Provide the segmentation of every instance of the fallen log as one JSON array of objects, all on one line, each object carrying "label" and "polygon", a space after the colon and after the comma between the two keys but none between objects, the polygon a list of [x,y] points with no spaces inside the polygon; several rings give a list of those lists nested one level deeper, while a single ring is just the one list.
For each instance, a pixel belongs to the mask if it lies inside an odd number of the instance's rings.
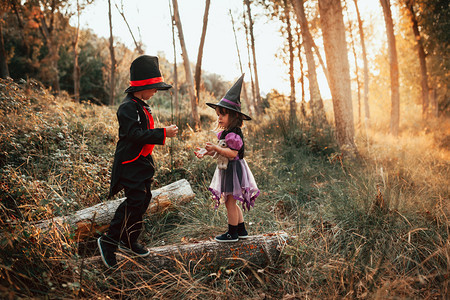
[{"label": "fallen log", "polygon": [[[44,231],[54,226],[59,229],[67,227],[76,233],[76,238],[82,238],[93,235],[98,232],[105,232],[109,225],[117,208],[126,198],[124,198],[103,202],[88,208],[83,209],[67,216],[57,217],[36,222],[32,225]],[[178,205],[188,202],[193,199],[195,195],[188,181],[183,179],[166,186],[152,191],[152,200],[149,209],[151,213],[159,212],[167,209],[174,205]]]},{"label": "fallen log", "polygon": [[[132,271],[133,274],[139,273],[140,276],[151,276],[164,270],[171,272],[178,272],[181,270],[188,270],[192,272],[202,269],[215,270],[219,267],[229,267],[231,268],[247,264],[254,267],[263,268],[269,265],[275,265],[279,257],[289,238],[285,232],[274,233],[250,236],[246,239],[242,239],[237,242],[229,243],[221,243],[214,241],[203,241],[195,243],[178,245],[172,245],[150,248],[151,255],[144,258],[122,254],[119,251],[117,257],[120,271],[127,272]],[[103,263],[100,256],[96,256],[85,260],[84,263],[85,268],[92,269],[96,265],[104,267]]]}]

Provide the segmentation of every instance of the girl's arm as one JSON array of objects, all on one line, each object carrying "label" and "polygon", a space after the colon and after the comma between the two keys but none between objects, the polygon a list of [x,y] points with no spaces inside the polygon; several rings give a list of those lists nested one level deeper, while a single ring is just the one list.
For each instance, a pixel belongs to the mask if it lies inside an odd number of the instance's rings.
[{"label": "girl's arm", "polygon": [[238,151],[237,150],[233,150],[229,148],[223,148],[209,142],[207,142],[205,147],[208,152],[215,152],[228,158],[233,158],[237,156],[238,155]]}]

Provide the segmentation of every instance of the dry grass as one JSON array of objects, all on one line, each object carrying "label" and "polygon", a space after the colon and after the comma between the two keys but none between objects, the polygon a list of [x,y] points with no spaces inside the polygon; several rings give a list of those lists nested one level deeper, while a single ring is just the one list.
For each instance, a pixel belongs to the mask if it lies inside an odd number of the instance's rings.
[{"label": "dry grass", "polygon": [[[224,266],[215,270],[191,270],[181,263],[177,272],[162,271],[156,274],[137,261],[138,273],[121,270],[113,272],[85,263],[89,256],[97,255],[95,241],[77,242],[69,231],[40,233],[26,222],[63,214],[104,201],[107,193],[117,130],[115,109],[71,102],[67,97],[56,98],[33,82],[14,83],[1,81],[0,121],[0,213],[1,217],[0,256],[0,295],[4,298],[30,297],[41,298],[182,298],[186,299],[265,298],[287,299],[308,298],[410,298],[443,299],[448,294],[450,255],[449,228],[449,119],[431,120],[424,131],[419,119],[402,124],[402,134],[397,140],[388,135],[382,118],[367,131],[358,130],[357,143],[362,159],[351,161],[342,156],[332,137],[334,132],[329,128],[314,128],[306,119],[292,124],[281,115],[264,115],[259,123],[249,122],[244,129],[246,140],[246,158],[262,192],[255,209],[245,215],[251,235],[282,229],[295,237],[285,249],[279,264],[261,269],[247,264],[234,270]],[[216,210],[207,189],[216,164],[211,159],[197,160],[193,154],[194,148],[216,138],[212,130],[213,110],[201,111],[205,126],[202,131],[195,133],[189,129],[187,116],[176,117],[181,135],[155,150],[155,160],[158,165],[155,188],[185,177],[190,182],[197,196],[190,204],[148,217],[143,241],[151,246],[206,240],[223,230],[226,224],[226,214],[223,207]],[[166,107],[154,108],[158,125],[171,124],[172,112]]]}]

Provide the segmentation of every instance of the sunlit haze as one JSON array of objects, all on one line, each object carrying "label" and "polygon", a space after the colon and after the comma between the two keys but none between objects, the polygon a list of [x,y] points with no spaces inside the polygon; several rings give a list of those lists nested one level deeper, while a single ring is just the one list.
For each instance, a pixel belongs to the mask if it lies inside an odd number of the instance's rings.
[{"label": "sunlit haze", "polygon": [[[206,72],[220,74],[224,80],[232,81],[241,75],[238,58],[229,12],[230,8],[236,24],[239,48],[246,79],[249,80],[248,61],[245,34],[242,23],[236,21],[242,19],[243,1],[238,0],[228,1],[211,1],[202,67]],[[134,35],[138,38],[140,33],[146,54],[155,55],[162,52],[169,61],[173,62],[173,51],[171,21],[169,7],[169,1],[147,1],[127,0],[124,9],[126,16]],[[279,31],[280,25],[275,21],[268,20],[257,7],[253,7],[252,13],[254,17],[254,28],[258,73],[261,91],[263,95],[274,89],[286,94],[290,92],[288,72],[288,66],[284,65],[281,59],[275,57],[277,53],[281,51],[284,41]],[[196,62],[202,28],[205,0],[178,0],[179,10],[190,62]],[[96,1],[81,14],[81,23],[83,28],[91,28],[98,36],[109,37],[109,26],[107,1]],[[359,0],[359,5],[363,20],[369,22],[376,22],[380,24],[374,34],[378,36],[383,36],[384,28],[382,11],[378,1]],[[134,43],[126,25],[115,7],[113,7],[113,33],[117,40],[134,50]],[[318,77],[323,99],[330,99],[330,92],[321,68],[318,68]],[[380,47],[381,43],[375,39],[367,42],[369,55],[378,52],[372,47]],[[182,63],[181,52],[178,40],[176,39],[177,62]],[[354,11],[353,1],[348,1],[350,12]],[[118,0],[114,2],[120,7],[121,3]],[[307,100],[310,93],[306,93]],[[322,41],[316,41],[319,45]]]}]

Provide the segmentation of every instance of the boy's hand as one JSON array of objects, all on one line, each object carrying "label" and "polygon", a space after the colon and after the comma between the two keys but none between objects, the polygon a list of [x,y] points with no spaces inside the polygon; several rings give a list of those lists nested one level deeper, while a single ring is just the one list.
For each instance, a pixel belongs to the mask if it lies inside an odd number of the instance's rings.
[{"label": "boy's hand", "polygon": [[166,137],[170,137],[168,138],[175,137],[178,133],[178,127],[175,125],[171,125],[167,127],[165,127],[166,133]]}]

